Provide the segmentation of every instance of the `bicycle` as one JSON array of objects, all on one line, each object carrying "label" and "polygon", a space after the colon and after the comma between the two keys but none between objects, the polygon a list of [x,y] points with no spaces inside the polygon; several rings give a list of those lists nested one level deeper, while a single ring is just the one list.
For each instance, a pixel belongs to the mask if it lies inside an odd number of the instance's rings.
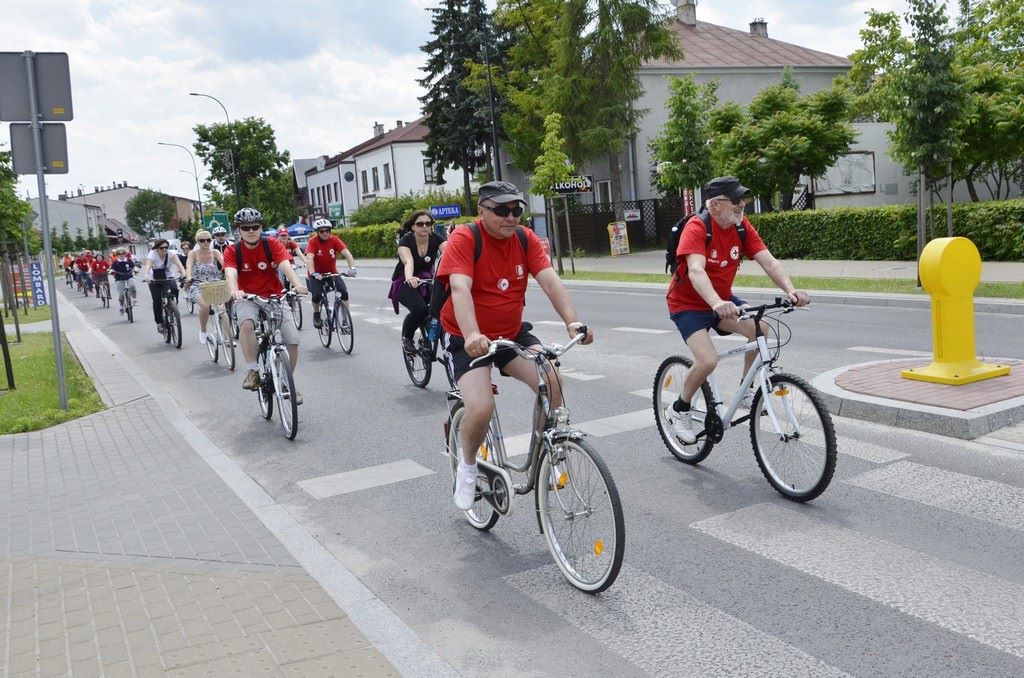
[{"label": "bicycle", "polygon": [[132,281],[126,281],[125,288],[119,295],[119,305],[123,310],[129,323],[133,325],[134,319],[134,309],[136,294],[135,286],[129,286],[127,283]]},{"label": "bicycle", "polygon": [[106,277],[104,277],[96,283],[97,289],[97,296],[101,299],[102,307],[107,308],[110,306],[111,294],[109,282]]},{"label": "bicycle", "polygon": [[[800,377],[778,371],[775,366],[785,342],[781,339],[781,328],[789,329],[780,316],[797,309],[790,301],[777,297],[774,303],[744,307],[741,317],[755,320],[755,340],[718,354],[720,360],[754,351],[758,353],[729,404],[725,406],[713,378],[706,379],[694,394],[689,413],[691,424],[699,430],[695,443],[685,445],[673,432],[666,412],[678,397],[693,362],[689,357],[672,356],[664,360],[658,369],[653,386],[653,400],[657,427],[664,443],[676,458],[694,466],[706,458],[728,429],[749,421],[751,444],[760,470],[770,485],[786,498],[798,502],[806,502],[817,497],[828,487],[835,470],[837,447],[833,421],[816,389]],[[747,389],[753,385],[756,390],[748,415],[733,419]],[[775,347],[771,348],[760,324],[766,313],[775,325]]]},{"label": "bicycle", "polygon": [[[536,366],[539,382],[533,413],[534,424],[527,460],[517,465],[506,453],[497,410],[493,413],[484,442],[476,453],[479,472],[476,503],[464,513],[469,523],[479,531],[491,530],[501,516],[510,515],[512,495],[535,493],[535,508],[539,528],[560,571],[574,587],[590,593],[597,593],[610,587],[620,572],[624,549],[624,520],[617,488],[605,463],[584,439],[584,434],[569,425],[570,411],[563,405],[552,411],[545,365],[550,361],[554,362],[586,335],[586,328],[581,328],[578,335],[565,346],[551,345],[535,351],[505,339],[492,340],[487,354],[473,361],[472,365],[502,348],[509,348]],[[462,455],[460,429],[465,410],[460,391],[454,387],[447,393],[449,414],[444,427],[453,479]],[[513,484],[512,472],[526,474],[525,483]]]},{"label": "bicycle", "polygon": [[[433,362],[440,361],[437,356],[438,336],[431,337],[430,330],[431,320],[428,314],[420,327],[416,328],[413,335],[413,345],[414,349],[411,353],[402,348],[403,359],[407,372],[412,383],[419,388],[425,388],[431,379]],[[429,287],[433,284],[433,280],[427,279],[421,279],[418,286],[425,285]]]},{"label": "bicycle", "polygon": [[[321,280],[325,282],[331,281],[330,291],[324,284],[324,297],[322,301],[322,308],[326,310],[318,333],[322,344],[325,348],[329,348],[332,342],[333,335],[337,334],[339,345],[346,354],[351,354],[354,347],[354,329],[352,317],[347,304],[342,300],[340,291],[333,282],[334,278],[347,277],[355,277],[350,274],[345,273],[321,274]],[[333,292],[328,310],[328,292]]]},{"label": "bicycle", "polygon": [[256,391],[262,414],[266,420],[272,419],[275,399],[277,403],[279,419],[285,435],[290,441],[295,439],[298,429],[298,406],[294,397],[295,389],[289,354],[281,336],[280,327],[283,320],[282,300],[297,294],[293,291],[287,291],[282,296],[262,297],[245,293],[243,298],[255,301],[260,308],[255,330],[258,348],[258,371],[261,379]]},{"label": "bicycle", "polygon": [[186,307],[190,315],[194,315],[195,309],[195,300],[186,296]]},{"label": "bicycle", "polygon": [[72,270],[68,268],[64,269],[65,274],[65,278],[66,286],[73,287],[74,283],[74,276]]},{"label": "bicycle", "polygon": [[[289,299],[289,305],[292,321],[297,330],[301,330],[303,325],[303,313],[300,297],[294,296]],[[279,273],[285,292],[291,291],[291,287],[290,283],[282,273]]]},{"label": "bicycle", "polygon": [[181,316],[177,306],[177,299],[169,284],[175,280],[152,280],[161,285],[161,299],[162,315],[161,332],[164,337],[165,343],[172,344],[176,349],[180,349],[182,345]]},{"label": "bicycle", "polygon": [[225,305],[230,297],[227,281],[222,280],[199,283],[201,299],[210,306],[210,314],[208,319],[207,346],[211,359],[215,364],[219,362],[220,356],[223,355],[225,364],[231,372],[235,369],[235,342],[230,318]]}]

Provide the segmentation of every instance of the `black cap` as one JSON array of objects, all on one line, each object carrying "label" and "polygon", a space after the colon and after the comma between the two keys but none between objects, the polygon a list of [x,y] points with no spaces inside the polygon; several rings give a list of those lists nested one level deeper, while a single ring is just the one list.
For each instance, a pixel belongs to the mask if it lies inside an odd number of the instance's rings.
[{"label": "black cap", "polygon": [[734,176],[715,177],[705,185],[702,190],[702,195],[704,200],[708,200],[716,197],[723,196],[732,199],[740,198],[750,193],[751,190],[741,185],[739,179]]},{"label": "black cap", "polygon": [[492,181],[480,186],[478,193],[479,197],[477,202],[481,203],[489,199],[499,204],[514,202],[518,201],[525,205],[526,201],[515,185],[509,182],[499,181]]}]

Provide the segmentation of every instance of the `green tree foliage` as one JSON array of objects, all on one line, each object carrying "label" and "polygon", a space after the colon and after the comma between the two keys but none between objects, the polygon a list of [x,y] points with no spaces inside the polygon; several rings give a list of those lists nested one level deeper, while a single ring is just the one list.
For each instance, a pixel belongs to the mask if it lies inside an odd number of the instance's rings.
[{"label": "green tree foliage", "polygon": [[[278,149],[273,128],[260,117],[249,117],[243,120],[209,125],[198,125],[193,128],[198,138],[194,145],[195,151],[210,171],[203,187],[210,193],[212,201],[219,205],[230,205],[232,212],[237,202],[240,206],[253,206],[262,211],[262,207],[255,202],[261,183],[267,180],[278,180],[290,161],[290,153]],[[232,171],[232,160],[237,174],[239,196],[234,195],[235,189]]]},{"label": "green tree foliage", "polygon": [[464,195],[460,192],[454,192],[437,189],[425,193],[417,194],[408,194],[394,198],[384,198],[362,205],[351,214],[348,221],[350,226],[365,226],[402,221],[411,211],[422,209],[426,209],[433,205],[457,204],[461,206],[463,214],[470,214],[470,207],[476,205],[472,198],[467,202]]},{"label": "green tree foliage", "polygon": [[5,242],[9,239],[20,242],[22,236],[24,225],[31,210],[31,204],[17,197],[16,188],[17,176],[14,172],[9,151],[0,150],[0,234]]},{"label": "green tree foliage", "polygon": [[531,192],[535,194],[550,197],[556,193],[550,190],[550,186],[554,183],[565,180],[572,175],[575,170],[564,150],[565,140],[561,133],[562,119],[560,114],[552,112],[548,114],[544,121],[545,136],[541,146],[541,153],[537,158],[532,177]]},{"label": "green tree foliage", "polygon": [[442,169],[451,167],[460,167],[463,173],[463,191],[466,202],[471,202],[470,179],[475,172],[488,164],[488,150],[491,144],[490,110],[488,100],[489,90],[468,87],[473,62],[483,61],[483,51],[487,49],[491,60],[500,62],[500,44],[495,41],[483,0],[444,0],[438,7],[432,8],[432,38],[420,48],[428,57],[422,69],[426,75],[418,83],[428,91],[420,99],[424,114],[428,116],[427,157]]},{"label": "green tree foliage", "polygon": [[769,86],[756,95],[747,109],[730,103],[715,110],[710,117],[708,128],[713,139],[712,150],[714,173],[720,175],[731,174],[742,177],[744,183],[760,196],[767,212],[777,208],[787,210],[791,208],[793,192],[801,176],[820,176],[843,154],[848,152],[857,135],[849,121],[850,97],[842,87],[836,86],[802,97],[793,80],[784,80],[781,84]]},{"label": "green tree foliage", "polygon": [[267,224],[284,224],[289,225],[295,222],[297,214],[297,200],[295,196],[293,174],[289,171],[279,171],[274,175],[255,180],[250,183],[251,201],[262,213]]},{"label": "green tree foliage", "polygon": [[74,238],[74,250],[80,251],[88,248],[89,246],[84,236],[80,230]]},{"label": "green tree foliage", "polygon": [[64,252],[68,252],[74,249],[75,245],[74,239],[70,236],[69,229],[69,225],[67,221],[63,221],[61,227],[60,233],[57,239],[58,245],[56,244],[53,246],[56,251]]},{"label": "green tree foliage", "polygon": [[710,142],[708,135],[708,125],[711,113],[717,104],[717,82],[713,81],[699,86],[690,75],[683,78],[672,77],[670,81],[670,95],[667,102],[668,118],[663,131],[651,140],[650,148],[656,168],[652,173],[652,181],[665,193],[703,185],[713,176]]},{"label": "green tree foliage", "polygon": [[166,195],[149,189],[143,189],[125,204],[126,217],[127,225],[136,232],[151,238],[155,236],[156,232],[167,229],[175,214],[175,207],[172,199]]}]

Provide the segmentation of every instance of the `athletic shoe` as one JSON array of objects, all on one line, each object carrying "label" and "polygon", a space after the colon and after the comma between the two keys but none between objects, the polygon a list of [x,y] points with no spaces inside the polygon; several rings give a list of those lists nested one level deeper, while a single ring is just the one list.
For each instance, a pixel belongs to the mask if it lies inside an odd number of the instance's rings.
[{"label": "athletic shoe", "polygon": [[249,369],[243,381],[242,388],[248,390],[254,391],[258,389],[260,381],[259,373],[255,370]]},{"label": "athletic shoe", "polygon": [[164,326],[161,324],[157,324],[156,327],[158,334],[164,334]]},{"label": "athletic shoe", "polygon": [[679,440],[685,444],[692,444],[696,442],[696,432],[693,431],[692,424],[692,418],[688,412],[676,412],[670,404],[665,410],[664,415],[673,433]]},{"label": "athletic shoe", "polygon": [[476,464],[470,466],[460,461],[457,472],[453,496],[455,504],[460,510],[467,510],[471,509],[476,500],[476,491],[477,469]]},{"label": "athletic shoe", "polygon": [[412,339],[403,337],[402,340],[402,346],[404,353],[411,354],[415,352],[415,347],[414,343]]},{"label": "athletic shoe", "polygon": [[323,325],[323,321],[322,321],[320,313],[313,313],[313,324],[315,329],[321,329]]},{"label": "athletic shoe", "polygon": [[302,405],[303,403],[303,399],[302,395],[298,392],[293,393],[294,400],[295,398],[296,405]]},{"label": "athletic shoe", "polygon": [[200,331],[199,334],[199,340],[201,345],[205,345],[209,341],[209,337],[208,333]]}]

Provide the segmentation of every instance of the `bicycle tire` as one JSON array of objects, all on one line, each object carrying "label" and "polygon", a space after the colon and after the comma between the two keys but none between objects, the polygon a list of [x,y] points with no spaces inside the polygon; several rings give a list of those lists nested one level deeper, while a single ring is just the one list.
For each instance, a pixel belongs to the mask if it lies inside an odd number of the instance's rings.
[{"label": "bicycle tire", "polygon": [[[448,433],[446,444],[448,452],[452,476],[453,487],[459,462],[462,457],[460,438],[461,422],[466,410],[461,402],[455,406],[451,412],[447,429]],[[476,503],[468,510],[464,511],[465,516],[470,525],[481,531],[489,531],[499,521],[500,515],[489,502],[478,493]],[[492,449],[491,438],[493,437],[489,428],[483,446],[482,444],[483,455],[487,454],[487,450]],[[480,450],[477,457],[481,456]]]},{"label": "bicycle tire", "polygon": [[134,319],[133,315],[134,313],[134,300],[131,294],[126,291],[124,295],[124,300],[125,304],[124,307],[126,316],[129,323],[133,325]]},{"label": "bicycle tire", "polygon": [[[755,395],[751,408],[750,433],[755,456],[762,473],[771,486],[786,498],[801,503],[817,498],[828,486],[834,474],[837,457],[836,435],[831,417],[816,389],[803,379],[790,374],[776,374],[771,377],[771,397],[766,400],[760,388]],[[782,437],[775,431],[767,414],[767,408],[762,406],[762,399],[769,404],[784,430]],[[791,462],[805,473],[784,469],[783,464]],[[798,422],[800,430],[796,436],[791,435]],[[781,401],[782,407],[776,410],[776,400]]]},{"label": "bicycle tire", "polygon": [[414,351],[410,353],[402,349],[403,360],[410,379],[414,386],[425,388],[429,383],[431,377],[433,360],[430,343],[427,338],[426,327],[416,328],[413,338]]},{"label": "bicycle tire", "polygon": [[286,349],[280,348],[275,353],[275,360],[278,383],[275,387],[275,396],[277,403],[279,420],[286,438],[294,441],[298,430],[298,407],[295,395],[295,390],[293,374],[291,369],[289,355]]},{"label": "bicycle tire", "polygon": [[[535,502],[543,533],[551,554],[563,575],[574,586],[582,591],[595,594],[605,590],[615,582],[622,565],[625,541],[624,517],[617,488],[605,462],[583,438],[563,436],[543,451],[539,462],[535,492]],[[598,514],[607,516],[605,522],[590,531],[589,523]],[[590,486],[580,488],[583,482]]]},{"label": "bicycle tire", "polygon": [[256,391],[257,396],[263,417],[267,420],[271,419],[273,415],[273,400],[274,402],[272,378],[270,376],[270,370],[264,366],[264,361],[260,359],[260,365],[258,369],[260,376],[260,382]]},{"label": "bicycle tire", "polygon": [[297,330],[301,330],[303,326],[303,315],[301,299],[297,297],[292,297],[289,301],[289,305],[291,310],[292,320]]},{"label": "bicycle tire", "polygon": [[224,311],[217,315],[218,321],[218,332],[222,346],[222,351],[225,359],[225,363],[230,371],[234,371],[236,365],[235,356],[235,344],[231,334],[232,331],[230,319]]},{"label": "bicycle tire", "polygon": [[[694,444],[687,444],[678,439],[665,415],[666,408],[670,407],[679,394],[685,379],[686,373],[694,365],[691,358],[683,356],[670,356],[663,361],[657,371],[653,384],[652,402],[658,431],[666,447],[679,460],[688,464],[695,465],[706,459],[715,444],[705,436],[699,436]],[[704,428],[704,417],[707,411],[707,403],[714,402],[709,384],[705,381],[698,390],[691,401],[691,424],[698,432]]]},{"label": "bicycle tire", "polygon": [[332,342],[334,330],[334,323],[336,320],[336,305],[330,309],[327,309],[327,304],[325,303],[321,306],[322,312],[321,326],[317,330],[322,345],[326,348],[330,348]]},{"label": "bicycle tire", "polygon": [[173,307],[170,310],[170,318],[171,342],[176,349],[180,349],[182,345],[182,331],[180,311]]},{"label": "bicycle tire", "polygon": [[188,309],[189,314],[193,316],[195,309],[195,301],[190,298],[186,298],[186,305]]},{"label": "bicycle tire", "polygon": [[206,345],[212,361],[215,365],[219,360],[221,341],[219,333],[219,327],[215,321],[212,328],[208,326],[209,331],[207,335]]},{"label": "bicycle tire", "polygon": [[347,305],[338,300],[335,306],[335,330],[339,340],[340,346],[345,353],[350,355],[354,347],[354,330],[352,317]]}]

